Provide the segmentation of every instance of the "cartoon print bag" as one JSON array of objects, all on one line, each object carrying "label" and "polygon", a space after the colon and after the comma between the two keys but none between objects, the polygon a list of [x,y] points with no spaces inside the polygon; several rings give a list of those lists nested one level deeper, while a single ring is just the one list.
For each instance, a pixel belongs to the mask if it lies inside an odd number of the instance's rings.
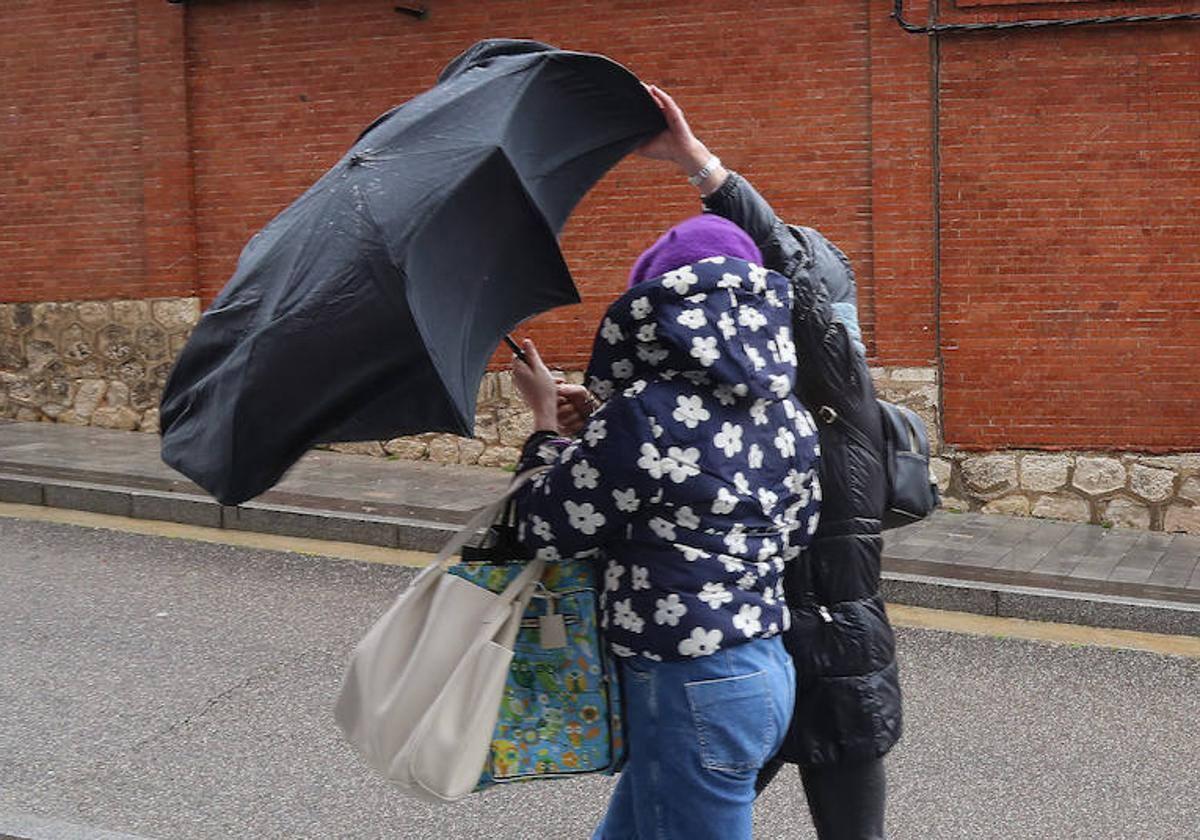
[{"label": "cartoon print bag", "polygon": [[[615,668],[599,632],[599,596],[593,559],[549,561],[521,622],[488,758],[476,790],[511,782],[564,777],[593,773],[612,774],[619,770],[624,758],[620,698]],[[484,552],[464,550],[464,561],[450,568],[449,572],[493,591],[502,591],[518,575],[524,564],[503,562],[494,550]],[[511,549],[515,541],[502,536],[496,543]]]}]

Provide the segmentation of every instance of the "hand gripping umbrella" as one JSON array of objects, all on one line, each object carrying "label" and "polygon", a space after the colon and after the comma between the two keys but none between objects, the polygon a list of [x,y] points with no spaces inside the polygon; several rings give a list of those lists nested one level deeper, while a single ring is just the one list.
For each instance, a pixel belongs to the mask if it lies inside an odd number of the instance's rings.
[{"label": "hand gripping umbrella", "polygon": [[665,127],[659,111],[630,72],[602,56],[562,51],[537,42],[494,40],[478,43],[447,66],[435,87],[376,120],[336,165],[246,244],[232,279],[201,318],[168,379],[161,404],[162,458],[225,503],[238,503],[269,489],[313,443],[379,439],[428,431],[473,433],[476,392],[490,356],[506,331],[534,313],[579,300],[555,237],[582,196],[616,161]]}]

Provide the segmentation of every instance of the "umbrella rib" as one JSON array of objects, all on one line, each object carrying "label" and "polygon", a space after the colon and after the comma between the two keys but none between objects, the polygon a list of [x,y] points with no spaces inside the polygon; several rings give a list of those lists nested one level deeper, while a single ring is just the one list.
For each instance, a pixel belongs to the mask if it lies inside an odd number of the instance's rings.
[{"label": "umbrella rib", "polygon": [[[457,405],[447,386],[440,366],[436,360],[433,345],[418,319],[412,315],[410,305],[409,310],[410,317],[424,344],[429,350],[430,359],[437,376],[438,386],[442,389],[442,394],[451,405]],[[381,234],[377,237],[381,248],[387,255],[389,264],[400,274],[405,288],[407,287],[408,277],[407,273],[396,265],[392,255],[386,244],[387,238]],[[362,201],[363,213],[370,229],[378,234],[382,229],[371,209],[369,201]],[[383,288],[376,272],[372,271],[367,273],[371,283],[378,288],[381,296],[394,306],[393,296]],[[464,425],[465,418],[458,417],[460,429],[465,433],[469,430]]]}]

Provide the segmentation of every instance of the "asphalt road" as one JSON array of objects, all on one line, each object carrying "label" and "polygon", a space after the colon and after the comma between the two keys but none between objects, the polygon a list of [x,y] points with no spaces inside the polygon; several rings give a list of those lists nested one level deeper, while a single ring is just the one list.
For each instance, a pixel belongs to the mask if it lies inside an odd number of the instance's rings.
[{"label": "asphalt road", "polygon": [[[435,808],[407,800],[365,770],[340,740],[329,711],[347,650],[413,573],[408,569],[20,520],[0,518],[0,836],[101,837],[106,832],[163,840],[211,838],[584,838],[601,814],[611,783],[605,779],[544,783],[481,794],[455,807]],[[892,840],[1012,838],[1200,838],[1200,660],[1107,649],[969,636],[930,630],[900,630],[907,736],[889,758],[889,827]],[[799,784],[789,772],[757,804],[758,837],[812,838]]]}]

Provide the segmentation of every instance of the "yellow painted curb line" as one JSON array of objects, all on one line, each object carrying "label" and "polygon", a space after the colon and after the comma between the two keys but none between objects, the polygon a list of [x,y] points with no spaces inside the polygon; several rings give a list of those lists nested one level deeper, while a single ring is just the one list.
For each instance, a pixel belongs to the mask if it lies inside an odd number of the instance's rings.
[{"label": "yellow painted curb line", "polygon": [[14,518],[210,543],[390,565],[425,567],[432,559],[432,555],[422,552],[351,543],[222,529],[153,520],[144,520],[112,515],[23,504],[0,503],[0,517]]},{"label": "yellow painted curb line", "polygon": [[939,630],[964,634],[1074,645],[1092,646],[1143,651],[1200,659],[1200,637],[1162,634],[1120,629],[1096,628],[1070,624],[1055,623],[945,611],[888,603],[888,614],[894,624],[903,627]]},{"label": "yellow painted curb line", "polygon": [[[364,562],[423,568],[433,559],[430,553],[332,541],[246,532],[22,504],[0,503],[0,518],[14,518],[179,539]],[[1200,659],[1200,637],[1172,635],[1044,622],[929,609],[889,603],[887,612],[894,624],[901,627],[936,630],[1005,639],[1011,638],[1042,642],[1135,650]]]}]

